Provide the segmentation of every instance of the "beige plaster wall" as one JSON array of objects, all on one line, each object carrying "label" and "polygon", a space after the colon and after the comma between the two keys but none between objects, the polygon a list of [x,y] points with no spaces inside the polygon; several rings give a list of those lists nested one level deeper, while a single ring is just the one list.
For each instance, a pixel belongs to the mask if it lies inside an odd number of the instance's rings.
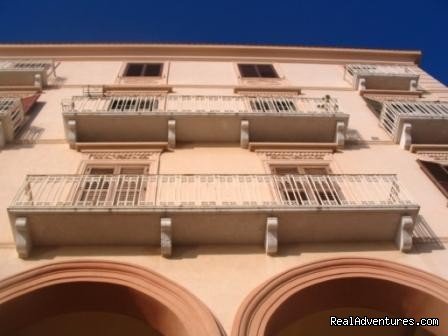
[{"label": "beige plaster wall", "polygon": [[[447,201],[433,184],[418,167],[415,154],[405,151],[394,145],[378,125],[378,121],[358,93],[349,89],[349,85],[342,79],[343,69],[341,65],[331,65],[284,63],[279,68],[291,85],[314,87],[303,92],[306,96],[322,96],[329,94],[339,99],[342,110],[350,115],[349,128],[356,140],[364,140],[362,144],[349,146],[334,155],[332,166],[334,173],[397,173],[403,184],[421,206],[421,214],[426,224],[442,242],[438,247],[419,246],[410,254],[399,253],[392,244],[303,244],[299,246],[282,246],[278,257],[267,257],[262,247],[235,247],[231,249],[206,246],[175,249],[175,254],[172,259],[160,258],[158,249],[146,248],[77,248],[69,247],[37,251],[33,259],[24,261],[18,258],[14,247],[6,209],[23,181],[26,174],[75,174],[83,154],[69,148],[65,141],[59,100],[81,93],[82,85],[114,83],[122,62],[74,62],[62,61],[57,70],[57,75],[65,79],[60,87],[50,88],[44,91],[39,99],[40,109],[32,112],[33,118],[23,132],[39,131],[39,137],[30,139],[27,145],[23,134],[22,143],[8,146],[0,151],[0,261],[0,278],[49,262],[78,258],[108,259],[138,264],[161,273],[185,287],[205,302],[229,333],[237,308],[253,288],[270,277],[289,268],[324,258],[350,255],[383,258],[420,268],[448,279],[448,253],[443,245],[448,239],[448,214]],[[202,145],[187,144],[161,155],[159,165],[159,173],[265,173],[264,167],[259,157],[253,152],[239,148],[237,144]],[[231,62],[208,62],[172,61],[168,80],[175,93],[192,94],[233,94],[232,86],[237,85],[237,75]]]}]

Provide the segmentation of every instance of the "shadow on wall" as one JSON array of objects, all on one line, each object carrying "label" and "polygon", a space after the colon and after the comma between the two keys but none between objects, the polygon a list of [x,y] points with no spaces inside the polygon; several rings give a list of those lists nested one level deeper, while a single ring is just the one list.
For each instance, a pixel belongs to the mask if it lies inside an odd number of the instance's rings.
[{"label": "shadow on wall", "polygon": [[435,233],[421,214],[417,217],[416,224],[414,230],[414,235],[413,239],[414,247],[411,253],[428,253],[434,250],[443,250],[445,249],[444,245],[442,241]]},{"label": "shadow on wall", "polygon": [[45,129],[41,127],[33,126],[31,125],[44,106],[46,104],[41,102],[36,102],[32,108],[26,116],[26,118],[21,130],[16,139],[16,142],[23,144],[33,144],[40,139]]},{"label": "shadow on wall", "polygon": [[349,128],[346,131],[346,137],[345,144],[350,147],[343,149],[358,149],[369,148],[369,146],[366,141],[362,137],[358,130]]}]

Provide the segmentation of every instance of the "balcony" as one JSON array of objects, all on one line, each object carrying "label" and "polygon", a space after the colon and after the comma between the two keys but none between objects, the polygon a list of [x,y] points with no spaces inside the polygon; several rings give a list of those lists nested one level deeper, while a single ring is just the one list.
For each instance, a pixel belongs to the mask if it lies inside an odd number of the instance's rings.
[{"label": "balcony", "polygon": [[349,117],[340,111],[336,100],[330,97],[312,98],[277,96],[210,96],[176,95],[155,95],[153,96],[79,96],[62,102],[62,108],[67,137],[72,147],[88,142],[166,142],[169,147],[175,147],[175,143],[188,142],[238,142],[246,149],[250,143],[269,142],[295,142],[326,145],[343,145],[345,130]]},{"label": "balcony", "polygon": [[14,98],[0,97],[0,149],[4,147],[6,143],[11,142],[20,130],[24,120],[24,112],[22,104],[20,98]]},{"label": "balcony", "polygon": [[345,68],[344,78],[352,84],[354,89],[362,91],[368,90],[391,91],[416,91],[418,87],[419,75],[411,67],[400,65],[359,64],[347,64]]},{"label": "balcony", "polygon": [[384,100],[380,106],[380,124],[387,132],[391,136],[395,143],[400,143],[403,148],[408,149],[412,146],[425,144],[430,145],[448,145],[448,102],[428,101],[392,101]]},{"label": "balcony", "polygon": [[268,253],[276,253],[278,244],[303,243],[389,241],[395,241],[401,250],[408,250],[412,241],[413,220],[420,209],[409,197],[394,175],[172,175],[40,175],[27,177],[8,210],[20,257],[28,257],[32,247],[47,246],[123,245],[161,246],[163,254],[170,255],[172,245],[223,244],[264,244]]},{"label": "balcony", "polygon": [[54,61],[48,60],[18,59],[13,60],[0,60],[0,85],[9,86],[32,86],[41,88],[47,86],[50,76],[55,76],[55,66]]}]

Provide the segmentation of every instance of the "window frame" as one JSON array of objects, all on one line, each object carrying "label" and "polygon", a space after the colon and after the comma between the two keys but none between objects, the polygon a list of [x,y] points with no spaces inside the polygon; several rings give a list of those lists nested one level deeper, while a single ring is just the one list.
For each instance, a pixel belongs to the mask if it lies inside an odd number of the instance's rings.
[{"label": "window frame", "polygon": [[[165,64],[162,62],[141,63],[134,62],[127,62],[125,67],[123,73],[122,77],[129,78],[160,78],[163,76]],[[129,68],[134,65],[142,65],[142,68],[140,72],[140,75],[132,76],[128,75]],[[159,70],[158,75],[154,75],[148,76],[150,75],[145,75],[146,70],[148,66],[153,66],[156,65],[160,66]]]},{"label": "window frame", "polygon": [[[274,63],[237,63],[236,65],[239,75],[240,79],[255,80],[255,79],[262,80],[276,80],[281,79],[280,75],[275,66]],[[244,76],[242,70],[241,71],[242,66],[253,66],[255,71],[257,74],[257,76]],[[261,66],[270,66],[275,76],[262,76],[260,71],[259,68]]]},{"label": "window frame", "polygon": [[448,162],[432,161],[420,159],[417,159],[417,162],[422,170],[425,174],[448,200],[448,188],[444,187],[440,182],[438,178],[432,174],[432,173],[425,164],[426,163],[434,164],[439,165],[441,170],[444,171],[448,179]]}]

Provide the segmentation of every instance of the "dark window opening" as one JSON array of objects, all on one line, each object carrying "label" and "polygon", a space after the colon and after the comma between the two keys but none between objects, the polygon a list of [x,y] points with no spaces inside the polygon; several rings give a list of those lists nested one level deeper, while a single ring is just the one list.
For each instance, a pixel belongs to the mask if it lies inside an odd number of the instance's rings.
[{"label": "dark window opening", "polygon": [[124,76],[129,77],[157,77],[161,76],[163,67],[163,63],[131,63],[129,64],[128,64],[125,71]]},{"label": "dark window opening", "polygon": [[448,199],[448,166],[446,163],[445,165],[434,162],[421,160],[417,160],[417,161],[422,169]]},{"label": "dark window opening", "polygon": [[274,65],[268,64],[238,64],[238,66],[241,76],[245,78],[278,78],[278,75],[273,66]]}]

